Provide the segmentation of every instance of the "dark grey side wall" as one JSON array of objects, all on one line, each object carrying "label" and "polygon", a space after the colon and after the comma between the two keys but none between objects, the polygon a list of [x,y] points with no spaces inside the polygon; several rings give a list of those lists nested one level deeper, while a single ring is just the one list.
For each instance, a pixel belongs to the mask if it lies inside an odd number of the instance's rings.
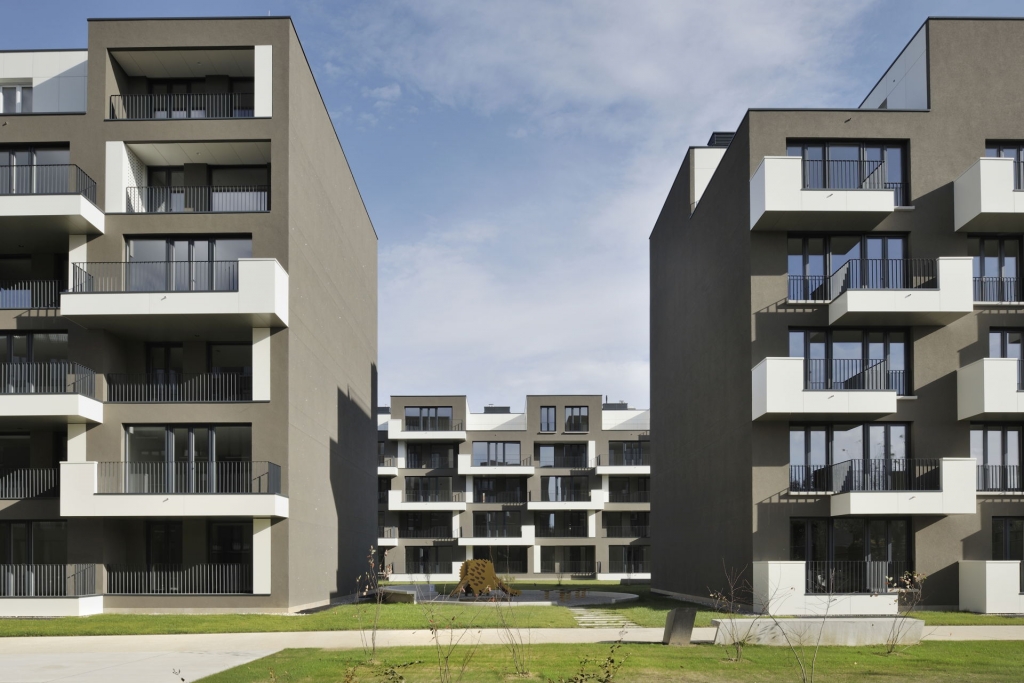
[{"label": "dark grey side wall", "polygon": [[746,128],[743,123],[693,215],[689,215],[688,158],[684,161],[650,239],[651,401],[651,441],[657,464],[657,476],[652,477],[652,586],[659,590],[702,597],[724,585],[723,567],[742,571],[751,562],[750,438],[749,324],[747,314],[750,300],[749,243],[746,230],[748,198],[745,193],[748,174]]},{"label": "dark grey side wall", "polygon": [[289,331],[289,453],[302,466],[292,467],[289,542],[289,592],[291,605],[311,604],[329,595],[349,595],[356,591],[358,578],[366,569],[366,556],[376,541],[376,467],[377,281],[377,238],[295,32],[289,24],[288,117],[290,326]]}]

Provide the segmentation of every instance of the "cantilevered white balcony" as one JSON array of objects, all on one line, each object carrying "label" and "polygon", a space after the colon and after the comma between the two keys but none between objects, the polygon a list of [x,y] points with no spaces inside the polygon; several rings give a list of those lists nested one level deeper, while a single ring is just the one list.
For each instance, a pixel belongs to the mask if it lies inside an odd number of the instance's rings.
[{"label": "cantilevered white balcony", "polygon": [[963,560],[959,563],[959,607],[961,611],[991,614],[1024,614],[1024,575],[1021,561],[969,561]]},{"label": "cantilevered white balcony", "polygon": [[387,508],[391,511],[463,511],[467,509],[464,492],[459,491],[449,491],[443,490],[415,492],[407,492],[400,490],[388,490],[387,495]]},{"label": "cantilevered white balcony", "polygon": [[119,333],[148,335],[186,332],[193,328],[210,335],[226,329],[288,327],[289,277],[277,260],[255,258],[218,262],[163,262],[75,263],[71,291],[61,296],[61,314],[86,328],[111,330]]},{"label": "cantilevered white balcony", "polygon": [[33,247],[46,243],[67,245],[67,235],[100,235],[104,233],[105,216],[96,206],[96,183],[75,164],[51,164],[15,166],[0,165],[0,232],[6,239],[15,240]]},{"label": "cantilevered white balcony", "polygon": [[289,500],[281,492],[280,466],[268,462],[170,463],[85,461],[87,462],[60,462],[60,513],[62,517],[236,517],[285,518],[289,517]]},{"label": "cantilevered white balcony", "polygon": [[[885,167],[876,162],[841,161],[813,162],[794,156],[766,156],[750,180],[750,230],[779,230],[784,231],[809,229],[834,231],[869,230],[875,227],[901,204],[905,188],[902,183],[884,183]],[[805,165],[814,163],[836,165],[849,164],[858,165],[849,173],[835,173],[844,180],[853,177],[858,181],[835,183],[843,187],[814,188],[809,186]],[[824,179],[824,175],[819,171],[810,175]]]},{"label": "cantilevered white balcony", "polygon": [[810,359],[783,357],[768,357],[752,369],[752,420],[788,419],[801,416],[876,417],[896,413],[897,395],[906,393],[908,389],[906,376],[903,370],[890,370],[886,361],[873,361],[830,359]]},{"label": "cantilevered white balcony", "polygon": [[473,463],[471,454],[458,454],[458,474],[463,475],[486,476],[531,476],[535,473],[535,469],[529,456],[516,456],[517,462],[486,463],[478,464]]},{"label": "cantilevered white balcony", "polygon": [[532,546],[535,542],[535,528],[533,524],[516,527],[477,525],[460,529],[458,544],[464,546]]},{"label": "cantilevered white balcony", "polygon": [[976,514],[976,461],[971,458],[913,458],[909,459],[854,459],[822,467],[791,466],[790,491],[819,493],[830,497],[831,516],[916,515]]},{"label": "cantilevered white balcony", "polygon": [[29,426],[41,427],[74,424],[97,424],[103,422],[103,404],[97,399],[95,374],[92,370],[77,363],[66,361],[52,361],[33,363],[0,363],[0,427],[15,426],[20,429]]},{"label": "cantilevered white balcony", "polygon": [[1024,232],[1024,194],[1021,190],[1024,167],[1012,158],[985,157],[978,160],[954,182],[954,230],[966,232]]},{"label": "cantilevered white balcony", "polygon": [[957,370],[957,398],[958,416],[960,420],[980,418],[993,419],[1011,418],[1019,419],[1024,412],[1024,391],[1022,391],[1022,374],[1021,361],[1011,358],[983,358]]},{"label": "cantilevered white balcony", "polygon": [[407,429],[403,419],[388,419],[388,436],[389,440],[412,441],[466,441],[465,425],[463,421],[449,418],[436,418],[435,422],[431,423],[427,429]]}]

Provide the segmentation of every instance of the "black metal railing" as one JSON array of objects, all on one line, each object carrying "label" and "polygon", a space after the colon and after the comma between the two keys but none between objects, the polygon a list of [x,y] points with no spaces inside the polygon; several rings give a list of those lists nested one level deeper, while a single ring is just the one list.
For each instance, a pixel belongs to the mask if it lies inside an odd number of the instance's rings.
[{"label": "black metal railing", "polygon": [[978,465],[977,470],[977,491],[1002,492],[1021,491],[1024,483],[1020,466],[1012,465]]},{"label": "black metal railing", "polygon": [[896,583],[910,567],[908,562],[874,561],[808,561],[806,565],[806,592],[815,594],[886,593],[896,586]]},{"label": "black metal railing", "polygon": [[806,375],[805,389],[812,391],[831,390],[894,391],[899,395],[909,395],[906,370],[890,370],[885,360],[857,359],[804,359]]},{"label": "black metal railing", "polygon": [[0,363],[0,394],[78,394],[90,398],[96,398],[95,388],[96,384],[94,371],[80,364],[68,361],[51,361],[30,363]]},{"label": "black metal railing", "polygon": [[404,430],[421,432],[438,431],[442,432],[453,431],[463,431],[463,421],[454,419],[449,417],[410,417],[405,419]]},{"label": "black metal railing", "polygon": [[496,467],[519,466],[528,467],[532,466],[532,459],[528,456],[520,456],[518,459],[513,456],[506,456],[505,461],[489,460],[472,462],[472,467]]},{"label": "black metal railing", "polygon": [[831,492],[831,470],[828,465],[818,464],[816,465],[790,465],[790,479],[789,490],[803,492]]},{"label": "black metal railing", "polygon": [[495,572],[498,574],[523,574],[527,573],[526,565],[526,561],[498,560],[494,560],[493,563]]},{"label": "black metal railing", "polygon": [[650,573],[650,564],[647,560],[635,561],[609,560],[609,573],[631,574]]},{"label": "black metal railing", "polygon": [[907,190],[908,186],[905,182],[887,180],[887,167],[883,161],[853,160],[813,160],[803,159],[803,189],[845,189],[892,190],[894,194],[894,206],[904,206],[908,204]]},{"label": "black metal railing", "polygon": [[834,298],[851,289],[880,289],[884,290],[903,289],[934,289],[938,288],[937,259],[851,259],[839,267],[830,277],[828,287],[830,298]]},{"label": "black metal railing", "polygon": [[378,538],[398,538],[398,528],[393,526],[386,526],[378,525]]},{"label": "black metal railing", "polygon": [[378,455],[378,467],[397,467],[397,460],[395,456]]},{"label": "black metal railing", "polygon": [[811,276],[790,275],[788,279],[788,301],[829,301],[833,298],[829,295],[829,278],[823,275]]},{"label": "black metal railing", "polygon": [[409,453],[406,457],[406,468],[411,469],[440,469],[453,468],[455,465],[455,459],[453,455],[430,454],[417,454]]},{"label": "black metal railing", "polygon": [[275,463],[263,461],[224,461],[211,463],[207,462],[99,462],[97,492],[101,494],[190,494],[194,493],[241,494],[281,494],[281,467]]},{"label": "black metal railing", "polygon": [[97,594],[96,575],[96,564],[0,564],[0,597],[77,597]]},{"label": "black metal railing", "polygon": [[974,301],[981,302],[1018,302],[1023,300],[1020,279],[1015,277],[974,277]]},{"label": "black metal railing", "polygon": [[425,491],[405,490],[404,497],[405,502],[427,503],[436,502],[464,502],[465,498],[465,493],[461,491],[441,490]]},{"label": "black metal railing", "polygon": [[254,118],[254,93],[162,93],[160,94],[136,94],[110,95],[110,119],[119,120],[146,120],[163,119]]},{"label": "black metal railing", "polygon": [[59,495],[59,470],[55,468],[22,468],[0,471],[0,499],[7,500],[15,500],[45,497],[55,497]]},{"label": "black metal railing", "polygon": [[541,560],[541,573],[591,574],[595,574],[595,562],[591,560],[575,561],[547,561]]},{"label": "black metal railing", "polygon": [[252,594],[253,568],[251,564],[199,564],[188,566],[169,564],[156,564],[151,566],[111,564],[107,566],[107,593],[118,595],[176,594],[187,595],[230,594]]},{"label": "black metal railing", "polygon": [[836,493],[890,491],[941,491],[941,460],[932,458],[894,459],[856,459],[833,464],[830,469],[830,489]]},{"label": "black metal railing", "polygon": [[22,280],[20,281],[0,281],[0,309],[52,309],[59,308],[59,294],[61,290],[61,283],[56,280]]},{"label": "black metal railing", "polygon": [[586,502],[591,500],[591,492],[588,490],[561,490],[551,491],[546,488],[541,490],[541,502]]},{"label": "black metal railing", "polygon": [[406,562],[406,574],[448,574],[452,572],[452,567],[451,563],[431,562]]},{"label": "black metal railing", "polygon": [[538,459],[539,467],[585,469],[589,467],[588,458],[587,454],[555,454],[552,460]]},{"label": "black metal railing", "polygon": [[600,454],[596,455],[596,466],[649,466],[651,463],[650,453],[611,453],[605,456]]},{"label": "black metal railing", "polygon": [[650,503],[650,491],[633,491],[629,492],[621,491],[609,491],[609,502],[614,503]]},{"label": "black metal railing", "polygon": [[438,526],[426,528],[398,528],[398,538],[429,539],[446,539],[455,537],[450,526]]},{"label": "black metal railing", "polygon": [[525,503],[527,497],[525,492],[521,491],[502,491],[498,492],[484,491],[477,491],[474,495],[474,503]]},{"label": "black metal railing", "polygon": [[238,291],[239,281],[239,261],[132,261],[128,262],[93,262],[73,263],[71,289],[73,293],[173,292],[208,291]]},{"label": "black metal railing", "polygon": [[265,185],[249,185],[245,186],[147,186],[127,187],[126,213],[225,213],[266,212],[270,210],[270,188]]},{"label": "black metal railing", "polygon": [[589,530],[587,525],[562,525],[553,527],[539,526],[535,527],[535,536],[545,538],[583,538],[588,537]]},{"label": "black metal railing", "polygon": [[647,525],[627,525],[625,526],[609,526],[605,528],[605,538],[648,538],[650,535],[650,527]]},{"label": "black metal railing", "polygon": [[9,195],[80,195],[95,204],[96,200],[96,182],[75,164],[48,164],[44,165],[0,165],[0,196]]},{"label": "black metal railing", "polygon": [[513,525],[509,526],[489,525],[473,525],[471,529],[473,538],[522,538],[522,527]]},{"label": "black metal railing", "polygon": [[114,403],[214,402],[239,402],[252,400],[252,376],[236,372],[200,373],[182,373],[170,371],[150,373],[107,373],[107,401]]}]

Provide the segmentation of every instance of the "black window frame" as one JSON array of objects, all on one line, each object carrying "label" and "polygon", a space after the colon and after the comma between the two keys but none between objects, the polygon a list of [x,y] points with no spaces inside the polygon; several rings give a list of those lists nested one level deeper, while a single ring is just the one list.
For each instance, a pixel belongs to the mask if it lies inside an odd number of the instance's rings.
[{"label": "black window frame", "polygon": [[557,431],[556,412],[556,406],[540,406],[540,426],[539,431],[545,433],[554,433]]},{"label": "black window frame", "polygon": [[565,427],[564,431],[567,433],[585,433],[589,432],[589,406],[582,405],[570,406],[565,406]]}]

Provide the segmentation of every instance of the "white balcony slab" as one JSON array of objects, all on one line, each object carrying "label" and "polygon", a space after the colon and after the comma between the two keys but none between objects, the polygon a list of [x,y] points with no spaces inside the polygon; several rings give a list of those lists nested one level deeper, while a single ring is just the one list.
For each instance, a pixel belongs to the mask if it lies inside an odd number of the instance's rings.
[{"label": "white balcony slab", "polygon": [[802,358],[770,357],[765,359],[752,369],[752,420],[788,419],[792,416],[882,416],[896,413],[897,395],[894,391],[837,390],[811,391],[805,389],[805,377],[804,362]]},{"label": "white balcony slab", "polygon": [[244,494],[224,493],[202,494],[97,494],[98,462],[88,462],[60,462],[60,513],[62,517],[224,517],[288,518],[289,514],[289,502],[286,496],[274,494]]},{"label": "white balcony slab", "polygon": [[378,476],[383,477],[389,477],[393,478],[398,476],[398,467],[378,466]]},{"label": "white balcony slab", "polygon": [[786,156],[765,156],[750,180],[750,230],[799,230],[812,228],[816,230],[870,230],[895,211],[895,196],[892,189],[803,189],[803,158]]},{"label": "white balcony slab", "polygon": [[649,465],[631,466],[626,466],[598,465],[595,469],[595,473],[599,475],[618,475],[622,476],[635,475],[651,475],[651,469]]},{"label": "white balcony slab", "polygon": [[103,422],[103,405],[100,401],[77,394],[0,394],[0,425],[6,422],[15,422],[29,426],[39,426],[67,424],[99,424]]},{"label": "white balcony slab", "polygon": [[44,618],[89,616],[103,613],[104,599],[102,595],[76,597],[0,597],[0,617]]},{"label": "white balcony slab", "polygon": [[604,505],[603,499],[593,499],[589,501],[568,501],[564,502],[552,501],[529,501],[527,504],[527,510],[550,511],[592,510],[602,510]]},{"label": "white balcony slab", "polygon": [[388,510],[393,511],[463,511],[467,509],[467,503],[463,501],[428,502],[404,501],[404,491],[400,490],[390,490],[388,493]]},{"label": "white balcony slab", "polygon": [[472,466],[472,454],[458,454],[458,474],[463,475],[481,476],[485,477],[492,476],[532,476],[535,472],[534,466],[512,465],[498,465]]},{"label": "white balcony slab", "polygon": [[1014,160],[1010,158],[982,157],[954,181],[954,230],[968,232],[1024,232],[1024,192],[1014,190]]},{"label": "white balcony slab", "polygon": [[72,194],[49,195],[45,194],[0,195],[0,234],[9,239],[25,237],[35,242],[46,235],[66,244],[68,234],[103,235],[105,230],[105,216],[98,207],[82,195]]},{"label": "white balcony slab", "polygon": [[1024,614],[1024,588],[1021,584],[1021,561],[967,561],[959,561],[959,610],[990,614]]},{"label": "white balcony slab", "polygon": [[1018,359],[983,358],[957,370],[957,406],[959,419],[1017,417],[1024,413],[1024,392],[1018,391]]},{"label": "white balcony slab", "polygon": [[232,292],[69,292],[61,295],[61,314],[88,329],[104,329],[129,334],[157,335],[172,331],[179,334],[194,329],[210,334],[225,328],[279,328],[288,326],[289,277],[276,259],[238,259],[238,291]]},{"label": "white balcony slab", "polygon": [[940,491],[855,491],[833,494],[830,499],[831,516],[912,515],[938,515],[975,514],[977,510],[977,499],[976,481],[977,461],[972,458],[942,458],[940,464]]},{"label": "white balcony slab", "polygon": [[397,547],[398,543],[398,537],[379,537],[377,543],[378,547]]},{"label": "white balcony slab", "polygon": [[897,614],[898,598],[896,593],[814,594],[806,593],[806,567],[803,561],[754,561],[752,576],[752,591],[755,613],[767,612],[777,616],[839,616],[887,616]]},{"label": "white balcony slab", "polygon": [[388,424],[388,436],[389,440],[413,441],[466,441],[466,430],[454,431],[409,431],[404,429],[404,420],[400,419],[389,419]]},{"label": "white balcony slab", "polygon": [[517,537],[459,537],[458,542],[459,546],[531,546],[535,544],[535,527],[532,525],[523,525],[521,536]]},{"label": "white balcony slab", "polygon": [[848,289],[829,304],[829,325],[946,325],[974,311],[973,288],[973,266],[971,257],[940,257],[937,261],[937,289]]}]

